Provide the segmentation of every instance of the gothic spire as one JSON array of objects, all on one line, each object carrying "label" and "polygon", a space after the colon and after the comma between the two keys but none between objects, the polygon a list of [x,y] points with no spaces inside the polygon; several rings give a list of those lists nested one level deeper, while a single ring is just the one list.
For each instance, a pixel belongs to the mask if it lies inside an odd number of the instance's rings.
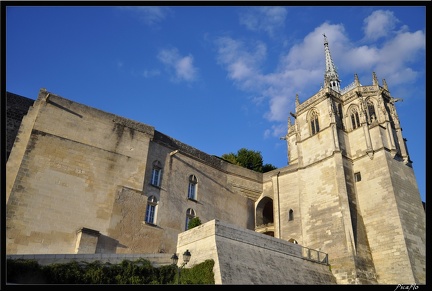
[{"label": "gothic spire", "polygon": [[326,63],[326,68],[324,78],[324,87],[329,87],[336,91],[340,92],[340,82],[338,74],[335,66],[333,62],[331,57],[327,38],[325,34],[323,34],[324,38],[325,59]]}]

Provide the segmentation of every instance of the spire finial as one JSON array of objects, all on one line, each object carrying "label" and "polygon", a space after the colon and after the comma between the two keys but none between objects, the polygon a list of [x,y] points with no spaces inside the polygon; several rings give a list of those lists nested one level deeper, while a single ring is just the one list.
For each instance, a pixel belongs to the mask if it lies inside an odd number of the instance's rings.
[{"label": "spire finial", "polygon": [[373,85],[377,86],[378,84],[379,86],[378,81],[378,80],[375,72],[372,73],[373,81]]},{"label": "spire finial", "polygon": [[324,38],[325,58],[326,66],[324,78],[324,85],[325,87],[329,87],[336,91],[340,92],[340,82],[338,74],[335,66],[333,62],[331,57],[327,38],[325,34],[326,33],[323,34]]},{"label": "spire finial", "polygon": [[360,83],[357,73],[355,73],[354,76],[355,85],[358,86],[360,85]]}]

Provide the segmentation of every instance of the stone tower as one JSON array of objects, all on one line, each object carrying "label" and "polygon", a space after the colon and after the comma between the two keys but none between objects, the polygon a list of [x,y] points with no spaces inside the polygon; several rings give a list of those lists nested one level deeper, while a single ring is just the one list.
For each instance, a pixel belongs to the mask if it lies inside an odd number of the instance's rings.
[{"label": "stone tower", "polygon": [[288,240],[294,240],[303,245],[329,253],[332,268],[339,283],[374,283],[393,284],[398,282],[425,283],[425,215],[407,148],[394,103],[400,100],[391,96],[386,81],[380,86],[373,72],[371,85],[362,85],[355,74],[353,83],[341,90],[339,77],[331,57],[327,38],[324,34],[324,47],[326,63],[323,89],[302,103],[297,95],[293,124],[288,118],[288,133],[283,139],[287,140],[289,166],[272,180],[278,186],[273,195],[278,206],[275,210],[275,236]]}]

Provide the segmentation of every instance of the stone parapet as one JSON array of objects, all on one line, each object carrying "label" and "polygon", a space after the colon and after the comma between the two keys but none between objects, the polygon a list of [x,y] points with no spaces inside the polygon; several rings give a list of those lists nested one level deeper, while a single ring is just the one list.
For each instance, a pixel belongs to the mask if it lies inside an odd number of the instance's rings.
[{"label": "stone parapet", "polygon": [[[284,285],[288,284],[299,285],[321,285],[336,284],[336,280],[327,264],[314,261],[304,255],[302,246],[249,230],[240,228],[217,220],[213,220],[179,234],[177,248],[179,258],[187,249],[192,255],[187,267],[191,267],[208,259],[212,259],[216,262],[213,271],[215,275],[215,284],[233,284]],[[179,264],[184,263],[179,260]]]}]

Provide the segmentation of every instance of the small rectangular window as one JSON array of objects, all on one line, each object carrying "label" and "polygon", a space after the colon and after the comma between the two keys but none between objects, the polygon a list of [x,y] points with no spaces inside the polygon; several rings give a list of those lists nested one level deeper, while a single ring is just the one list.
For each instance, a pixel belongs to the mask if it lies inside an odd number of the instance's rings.
[{"label": "small rectangular window", "polygon": [[150,204],[148,204],[147,207],[145,221],[148,223],[153,224],[154,222],[155,206]]},{"label": "small rectangular window", "polygon": [[188,194],[188,198],[191,199],[195,200],[196,194],[195,196],[196,190],[195,192],[196,188],[196,184],[194,184],[190,183],[189,185]]},{"label": "small rectangular window", "polygon": [[358,172],[354,174],[355,178],[355,182],[360,182],[361,180],[361,176],[360,172]]},{"label": "small rectangular window", "polygon": [[157,169],[155,167],[152,171],[152,173],[151,184],[155,186],[160,186],[161,173],[161,169]]}]

